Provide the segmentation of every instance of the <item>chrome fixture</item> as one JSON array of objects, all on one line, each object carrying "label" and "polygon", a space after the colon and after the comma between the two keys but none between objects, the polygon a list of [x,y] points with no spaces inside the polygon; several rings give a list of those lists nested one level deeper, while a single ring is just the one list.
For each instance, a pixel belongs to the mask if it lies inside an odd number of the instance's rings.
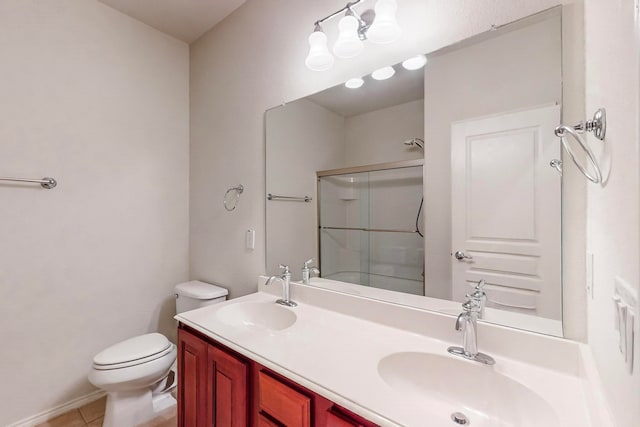
[{"label": "chrome fixture", "polygon": [[310,278],[312,273],[314,273],[318,275],[320,274],[320,270],[316,267],[309,267],[309,265],[315,260],[312,258],[304,262],[302,270],[302,280],[303,284],[308,285],[310,284]]},{"label": "chrome fixture", "polygon": [[419,138],[411,138],[411,139],[404,141],[403,144],[409,147],[413,147],[416,146],[422,150],[423,152],[424,150],[424,140],[423,140]]},{"label": "chrome fixture", "polygon": [[465,425],[469,424],[469,421],[467,417],[463,413],[459,412],[454,412],[451,416],[451,420],[456,424],[461,425]]},{"label": "chrome fixture", "polygon": [[288,265],[278,265],[282,270],[282,274],[279,276],[272,276],[266,281],[265,286],[269,286],[274,280],[280,280],[283,285],[283,298],[276,301],[277,304],[283,305],[289,307],[296,307],[298,303],[296,303],[290,299],[290,290],[291,274]]},{"label": "chrome fixture", "polygon": [[[244,189],[243,185],[239,185],[228,189],[225,194],[223,199],[223,203],[225,208],[227,211],[231,211],[235,210],[237,203],[239,200],[241,194],[243,193]],[[230,208],[231,203],[228,204],[227,199],[227,198],[231,192],[235,192],[235,199],[233,202],[231,207]]]},{"label": "chrome fixture", "polygon": [[476,301],[467,294],[467,301],[462,304],[463,311],[458,317],[454,328],[458,331],[462,331],[463,335],[463,347],[453,346],[448,348],[448,352],[454,355],[463,357],[467,359],[482,363],[487,365],[491,365],[495,364],[495,360],[491,356],[478,352],[477,347],[477,321],[480,311],[480,307]]},{"label": "chrome fixture", "polygon": [[563,162],[561,160],[557,159],[552,159],[549,164],[552,167],[557,170],[560,175],[562,175],[562,166]]},{"label": "chrome fixture", "polygon": [[468,255],[467,255],[462,251],[456,251],[454,255],[455,258],[460,261],[465,260],[472,260],[473,258],[472,256]]},{"label": "chrome fixture", "polygon": [[483,319],[484,317],[486,303],[487,299],[487,295],[484,290],[485,282],[486,280],[482,279],[476,284],[474,292],[470,296],[474,303],[478,305],[479,307],[478,319]]},{"label": "chrome fixture", "polygon": [[18,182],[29,183],[35,183],[40,184],[42,188],[49,189],[54,189],[57,185],[57,181],[54,179],[49,177],[45,177],[41,179],[28,179],[8,177],[0,177],[0,181]]},{"label": "chrome fixture", "polygon": [[[606,133],[606,112],[604,108],[600,108],[595,113],[592,120],[588,120],[585,122],[580,122],[573,126],[559,125],[555,130],[555,135],[561,139],[562,146],[574,163],[586,178],[592,182],[597,184],[602,182],[602,174],[598,163],[592,151],[586,141],[579,135],[591,131],[598,140],[604,141]],[[593,174],[588,171],[586,166],[582,165],[578,160],[576,155],[566,139],[567,135],[571,136],[585,153],[588,163],[590,163],[593,170]],[[555,168],[561,173],[562,171],[562,165],[552,161],[550,165]]]},{"label": "chrome fixture", "polygon": [[310,69],[316,71],[323,71],[333,67],[334,57],[329,51],[327,44],[328,39],[322,28],[323,23],[337,16],[344,14],[339,23],[339,33],[338,38],[333,47],[333,53],[340,58],[351,58],[360,54],[364,48],[363,40],[368,40],[374,43],[383,44],[394,42],[401,36],[401,30],[396,21],[397,0],[377,0],[374,10],[369,9],[359,14],[352,8],[366,0],[355,0],[348,3],[341,9],[315,22],[313,32],[308,39],[310,47],[309,53],[305,61],[306,66]]},{"label": "chrome fixture", "polygon": [[285,196],[275,195],[271,193],[267,193],[267,200],[271,201],[275,200],[298,201],[309,202],[313,200],[313,198],[309,196]]}]

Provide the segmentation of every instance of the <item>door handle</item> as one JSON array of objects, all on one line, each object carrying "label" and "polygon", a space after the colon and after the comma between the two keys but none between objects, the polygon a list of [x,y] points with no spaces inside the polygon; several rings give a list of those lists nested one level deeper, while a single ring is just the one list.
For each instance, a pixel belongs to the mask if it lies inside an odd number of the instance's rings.
[{"label": "door handle", "polygon": [[462,260],[468,259],[469,260],[473,259],[472,256],[468,255],[467,255],[462,251],[458,251],[456,252],[455,252],[454,256],[456,259],[461,261]]}]

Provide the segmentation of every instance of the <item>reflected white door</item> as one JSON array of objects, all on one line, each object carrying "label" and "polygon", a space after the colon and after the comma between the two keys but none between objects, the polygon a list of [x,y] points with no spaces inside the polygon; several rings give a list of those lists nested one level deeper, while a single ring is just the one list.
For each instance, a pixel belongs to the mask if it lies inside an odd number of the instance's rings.
[{"label": "reflected white door", "polygon": [[[470,292],[477,281],[484,279],[487,284],[488,306],[561,320],[561,178],[556,170],[548,165],[551,160],[560,158],[560,144],[554,134],[554,129],[560,121],[560,106],[549,106],[540,108],[459,122],[452,125],[452,261],[453,299],[463,302],[465,294]],[[459,250],[469,257],[459,260],[453,255]]]}]

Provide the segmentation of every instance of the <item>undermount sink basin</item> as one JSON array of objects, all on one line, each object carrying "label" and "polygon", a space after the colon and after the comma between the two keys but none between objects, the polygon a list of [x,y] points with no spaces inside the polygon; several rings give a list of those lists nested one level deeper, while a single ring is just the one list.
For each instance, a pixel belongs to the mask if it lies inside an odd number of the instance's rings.
[{"label": "undermount sink basin", "polygon": [[454,412],[459,412],[465,415],[469,421],[468,425],[475,427],[521,427],[560,426],[558,418],[549,404],[541,397],[523,385],[497,372],[491,367],[467,360],[427,353],[413,352],[393,353],[378,362],[378,374],[395,391],[404,395],[409,399],[413,397],[423,404],[432,404],[447,419]]},{"label": "undermount sink basin", "polygon": [[291,309],[284,307],[272,302],[245,302],[243,303],[232,304],[218,310],[217,315],[221,321],[232,326],[245,326],[273,330],[282,330],[291,326],[296,322],[297,316]]}]

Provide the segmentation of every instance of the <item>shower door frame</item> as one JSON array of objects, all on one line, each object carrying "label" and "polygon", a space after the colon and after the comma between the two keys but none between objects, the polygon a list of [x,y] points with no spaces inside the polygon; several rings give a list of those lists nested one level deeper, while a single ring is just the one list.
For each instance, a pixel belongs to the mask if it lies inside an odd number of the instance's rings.
[{"label": "shower door frame", "polygon": [[[409,160],[390,162],[341,168],[320,171],[316,171],[316,207],[317,231],[318,235],[317,242],[317,258],[320,269],[322,272],[321,232],[322,228],[320,223],[321,205],[321,200],[320,181],[322,177],[335,176],[369,172],[417,167],[423,167],[423,193],[424,191],[424,159]],[[386,230],[397,232],[410,232],[401,230]],[[376,230],[379,231],[386,231],[384,230]],[[319,275],[322,277],[322,273]]]}]

